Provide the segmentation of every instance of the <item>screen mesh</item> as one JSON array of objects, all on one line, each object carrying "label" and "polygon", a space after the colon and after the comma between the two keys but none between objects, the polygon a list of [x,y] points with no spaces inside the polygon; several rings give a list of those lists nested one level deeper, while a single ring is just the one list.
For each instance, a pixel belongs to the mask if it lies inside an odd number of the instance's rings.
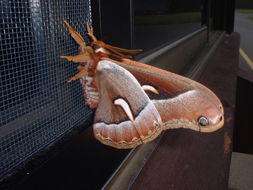
[{"label": "screen mesh", "polygon": [[78,46],[71,37],[62,21],[66,20],[78,31],[86,38],[85,23],[91,20],[89,0],[18,0],[14,1],[6,0],[0,0],[0,28],[1,32],[0,41],[0,128],[0,178],[13,168],[33,154],[54,141],[78,123],[83,122],[91,115],[91,110],[86,107],[83,100],[81,87],[78,81],[68,84],[66,81],[76,73],[76,64],[59,59],[59,55],[73,55],[77,54]]}]

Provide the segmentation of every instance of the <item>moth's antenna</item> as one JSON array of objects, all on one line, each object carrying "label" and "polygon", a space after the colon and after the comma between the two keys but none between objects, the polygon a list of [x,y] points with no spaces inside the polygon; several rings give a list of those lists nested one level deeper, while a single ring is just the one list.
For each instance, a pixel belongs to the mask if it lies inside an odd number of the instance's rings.
[{"label": "moth's antenna", "polygon": [[85,41],[82,36],[71,27],[69,23],[65,20],[63,21],[67,28],[73,38],[80,46],[85,47],[86,45]]},{"label": "moth's antenna", "polygon": [[91,27],[90,26],[88,23],[86,25],[88,34],[92,39],[94,42],[98,40],[97,39],[94,35],[93,32],[93,28]]}]

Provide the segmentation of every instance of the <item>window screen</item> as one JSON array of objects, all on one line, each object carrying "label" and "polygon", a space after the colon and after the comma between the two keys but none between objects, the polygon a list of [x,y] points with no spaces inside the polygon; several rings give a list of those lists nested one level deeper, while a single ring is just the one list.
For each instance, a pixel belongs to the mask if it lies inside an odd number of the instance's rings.
[{"label": "window screen", "polygon": [[20,0],[13,1],[7,0],[0,0],[0,6],[0,100],[0,177],[2,177],[12,169],[30,156],[54,141],[76,125],[86,121],[90,116],[92,111],[85,106],[80,85],[78,81],[68,84],[66,81],[76,73],[76,64],[59,59],[59,55],[73,55],[77,54],[78,46],[71,37],[62,21],[66,20],[78,31],[86,38],[85,23],[91,21],[90,8],[90,4],[89,0]]}]

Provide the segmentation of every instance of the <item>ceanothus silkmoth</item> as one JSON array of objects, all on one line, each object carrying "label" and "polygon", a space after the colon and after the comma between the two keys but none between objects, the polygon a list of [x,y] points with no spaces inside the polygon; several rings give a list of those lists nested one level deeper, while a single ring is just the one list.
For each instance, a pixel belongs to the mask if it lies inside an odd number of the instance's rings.
[{"label": "ceanothus silkmoth", "polygon": [[120,52],[135,53],[142,50],[128,50],[112,46],[96,39],[91,28],[87,23],[87,31],[92,40],[91,45],[87,46],[82,36],[77,32],[65,21],[64,22],[71,35],[79,46],[79,55],[73,56],[60,56],[68,60],[79,63],[78,69],[79,73],[67,81],[70,82],[79,79],[82,85],[86,104],[91,108],[96,108],[93,129],[95,138],[104,144],[111,146],[115,148],[124,149],[132,148],[155,139],[165,129],[186,128],[201,132],[212,132],[222,127],[224,122],[224,112],[221,102],[213,92],[201,84],[188,78],[145,64],[131,60],[131,56],[123,54]]}]

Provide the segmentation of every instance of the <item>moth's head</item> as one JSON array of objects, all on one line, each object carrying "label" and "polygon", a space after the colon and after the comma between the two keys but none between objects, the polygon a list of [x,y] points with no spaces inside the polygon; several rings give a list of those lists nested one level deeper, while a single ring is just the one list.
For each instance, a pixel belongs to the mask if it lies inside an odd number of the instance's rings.
[{"label": "moth's head", "polygon": [[107,49],[106,46],[107,45],[103,42],[98,40],[96,41],[91,42],[91,46],[95,53],[96,51],[96,53],[100,52],[108,54],[110,54]]},{"label": "moth's head", "polygon": [[223,126],[224,122],[224,110],[222,105],[219,99],[213,94],[210,97],[206,96],[197,96],[198,99],[194,102],[197,104],[198,108],[198,109],[195,114],[195,120],[198,126],[198,128],[200,132],[211,132],[215,131],[219,129]]}]

